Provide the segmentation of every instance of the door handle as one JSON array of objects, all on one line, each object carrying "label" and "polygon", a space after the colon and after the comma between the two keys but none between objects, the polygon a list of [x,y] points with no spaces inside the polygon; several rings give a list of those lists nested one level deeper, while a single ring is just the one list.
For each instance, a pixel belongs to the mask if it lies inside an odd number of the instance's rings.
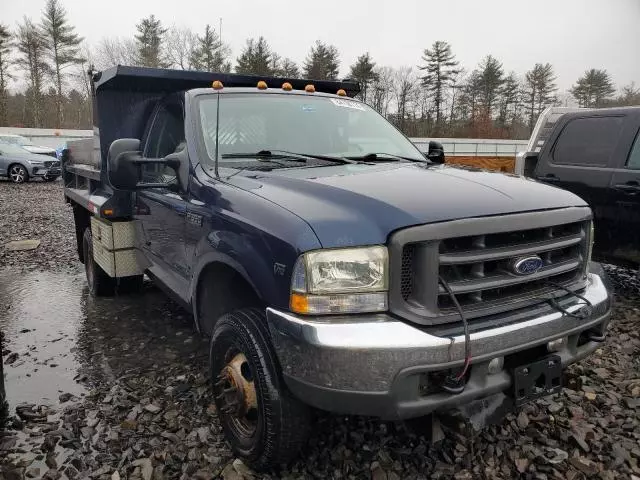
[{"label": "door handle", "polygon": [[630,183],[622,184],[618,184],[614,186],[614,188],[625,193],[633,195],[640,193],[640,184],[635,183],[628,182]]},{"label": "door handle", "polygon": [[548,174],[547,174],[541,178],[542,181],[551,182],[556,182],[561,180],[555,175],[556,174],[550,173]]}]

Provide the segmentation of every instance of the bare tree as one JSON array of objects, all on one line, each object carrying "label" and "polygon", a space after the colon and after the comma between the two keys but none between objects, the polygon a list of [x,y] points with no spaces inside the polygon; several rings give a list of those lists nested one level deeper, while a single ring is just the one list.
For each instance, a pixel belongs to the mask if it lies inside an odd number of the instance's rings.
[{"label": "bare tree", "polygon": [[25,17],[22,24],[18,24],[17,43],[17,49],[19,53],[16,63],[26,74],[29,87],[28,92],[30,100],[30,110],[33,126],[37,127],[41,127],[41,107],[43,96],[42,92],[44,79],[46,75],[51,73],[51,69],[45,60],[46,52],[47,48],[45,39],[42,33],[30,19]]},{"label": "bare tree", "polygon": [[110,37],[105,37],[97,45],[94,58],[96,68],[102,70],[117,65],[126,65],[135,66],[139,65],[138,56],[138,49],[135,40],[127,38]]},{"label": "bare tree", "polygon": [[391,98],[391,91],[393,84],[394,70],[390,67],[385,66],[381,67],[376,67],[374,71],[376,75],[376,78],[370,88],[369,101],[371,106],[381,114],[385,116],[388,115]]},{"label": "bare tree", "polygon": [[196,46],[197,38],[195,34],[187,27],[182,27],[172,26],[166,32],[164,38],[164,54],[168,63],[171,68],[176,68],[184,70],[191,70],[195,68],[191,62],[192,54]]},{"label": "bare tree", "polygon": [[414,99],[414,95],[416,91],[417,81],[417,76],[411,67],[402,67],[396,70],[395,75],[393,93],[395,98],[397,109],[397,124],[400,129],[404,129],[408,112],[410,111],[411,103]]},{"label": "bare tree", "polygon": [[13,44],[12,36],[7,26],[0,24],[0,125],[6,125],[8,120],[7,103],[7,90],[8,82],[12,77],[9,71],[9,67],[10,63],[9,58]]}]

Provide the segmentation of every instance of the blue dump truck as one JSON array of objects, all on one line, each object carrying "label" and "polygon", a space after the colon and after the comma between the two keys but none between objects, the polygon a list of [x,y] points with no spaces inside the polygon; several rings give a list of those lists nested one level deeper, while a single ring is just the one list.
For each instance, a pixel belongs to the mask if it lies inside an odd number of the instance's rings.
[{"label": "blue dump truck", "polygon": [[601,266],[590,261],[593,235],[591,209],[575,194],[515,176],[446,167],[437,144],[425,155],[372,108],[355,99],[359,84],[348,81],[317,81],[117,66],[92,75],[94,103],[94,139],[70,142],[63,156],[64,196],[73,207],[79,259],[84,263],[90,292],[98,296],[137,290],[144,274],[193,314],[195,329],[210,338],[210,369],[213,394],[225,435],[234,452],[255,469],[265,469],[293,458],[311,430],[311,408],[392,419],[424,417],[501,393],[517,405],[561,390],[563,368],[592,353],[605,338],[610,316],[610,298]]}]

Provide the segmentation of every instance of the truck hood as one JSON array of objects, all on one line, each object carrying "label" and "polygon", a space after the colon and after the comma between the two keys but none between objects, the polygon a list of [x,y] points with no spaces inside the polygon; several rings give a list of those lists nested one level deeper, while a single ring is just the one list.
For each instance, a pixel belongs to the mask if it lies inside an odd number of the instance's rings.
[{"label": "truck hood", "polygon": [[324,248],[356,245],[385,243],[390,233],[403,227],[472,217],[501,215],[521,212],[587,205],[584,201],[572,193],[518,176],[423,164],[387,163],[374,165],[352,165],[280,170],[269,172],[248,172],[234,177],[231,182],[281,206],[297,215],[310,225]]}]

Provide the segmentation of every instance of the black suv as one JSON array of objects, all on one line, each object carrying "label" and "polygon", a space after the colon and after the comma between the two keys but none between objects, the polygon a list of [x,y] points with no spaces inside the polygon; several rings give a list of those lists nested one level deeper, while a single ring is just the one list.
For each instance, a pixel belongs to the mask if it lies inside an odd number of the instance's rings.
[{"label": "black suv", "polygon": [[[637,267],[640,263],[640,106],[636,107],[598,109],[582,109],[562,114],[556,121],[538,152],[533,151],[524,154],[524,173],[528,176],[573,192],[588,202],[594,211],[596,235],[593,256],[618,265]],[[540,143],[535,143],[530,150],[536,150]]]}]

